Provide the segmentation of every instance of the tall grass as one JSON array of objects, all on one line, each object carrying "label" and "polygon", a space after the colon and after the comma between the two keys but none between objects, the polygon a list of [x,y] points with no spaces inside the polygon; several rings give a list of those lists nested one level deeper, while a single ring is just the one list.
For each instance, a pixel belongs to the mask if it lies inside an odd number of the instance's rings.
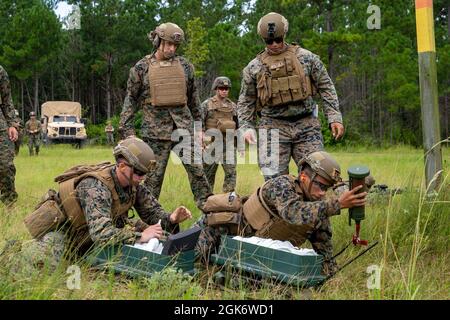
[{"label": "tall grass", "polygon": [[[450,194],[449,181],[450,155],[449,150],[444,148],[444,173],[441,186],[436,197],[428,197],[424,185],[422,151],[404,146],[387,149],[366,150],[362,148],[330,151],[345,169],[354,164],[366,164],[379,184],[384,183],[392,187],[402,188],[404,193],[393,196],[374,196],[366,208],[366,218],[362,223],[362,237],[372,242],[379,240],[379,245],[343,270],[321,287],[307,290],[268,282],[261,283],[257,286],[241,281],[222,288],[215,286],[213,276],[220,268],[216,266],[198,267],[200,271],[193,277],[181,274],[169,269],[150,278],[128,278],[103,270],[94,270],[85,263],[77,262],[81,269],[81,290],[69,290],[67,286],[67,267],[74,262],[64,261],[56,271],[46,270],[34,270],[23,261],[18,264],[14,254],[0,257],[0,299],[256,299],[447,299],[450,291],[449,243],[450,235]],[[90,146],[79,151],[68,146],[54,146],[43,149],[39,157],[29,157],[24,147],[15,162],[17,169],[16,184],[20,199],[12,210],[0,206],[0,248],[10,239],[31,240],[21,220],[31,211],[48,188],[56,188],[53,178],[71,166],[83,163],[94,163],[106,160],[113,161],[111,148]],[[186,205],[193,212],[194,220],[183,223],[182,228],[188,228],[201,215],[193,200],[186,174],[182,166],[169,162],[160,198],[160,202],[168,212],[180,205]],[[237,192],[242,195],[250,194],[264,181],[256,164],[238,165],[238,183]],[[348,212],[344,209],[340,216],[332,218],[333,242],[336,252],[350,241],[355,226],[348,227]],[[368,290],[366,283],[370,275],[366,271],[371,264],[381,267],[381,285],[379,289]],[[358,253],[360,248],[350,247],[339,259],[339,263],[343,263]],[[220,192],[224,172],[219,168],[215,191]],[[295,166],[291,162],[291,173],[296,174]]]}]

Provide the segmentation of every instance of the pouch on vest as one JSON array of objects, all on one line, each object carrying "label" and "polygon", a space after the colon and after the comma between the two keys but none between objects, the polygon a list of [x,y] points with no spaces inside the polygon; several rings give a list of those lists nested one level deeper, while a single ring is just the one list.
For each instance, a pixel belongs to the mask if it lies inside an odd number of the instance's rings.
[{"label": "pouch on vest", "polygon": [[236,128],[236,124],[234,121],[226,119],[218,119],[217,122],[217,127],[221,132],[226,133],[226,130],[235,130]]},{"label": "pouch on vest", "polygon": [[269,212],[264,208],[259,199],[259,195],[260,189],[259,189],[251,195],[248,200],[244,203],[243,208],[243,212],[245,217],[247,221],[254,230],[260,230],[271,221],[271,216]]},{"label": "pouch on vest", "polygon": [[44,196],[42,201],[36,206],[35,211],[30,214],[24,219],[24,223],[32,237],[38,239],[47,233],[55,230],[66,222],[67,218],[61,210],[56,200],[53,195],[57,193],[53,190],[49,190]]},{"label": "pouch on vest", "polygon": [[264,65],[263,67],[263,71],[259,72],[257,76],[257,111],[260,111],[263,107],[267,105],[269,101],[279,90],[274,91],[272,87],[275,84],[271,80],[270,76],[266,67]]},{"label": "pouch on vest", "polygon": [[[310,76],[306,76],[304,69],[298,58],[296,52],[299,46],[290,46],[286,51],[278,55],[269,55],[267,52],[259,53],[258,58],[263,65],[263,69],[257,76],[257,88],[259,101],[260,105],[274,107],[302,101],[311,96],[315,95],[316,90],[311,80]],[[270,95],[268,99],[266,97],[267,88],[269,88]]]},{"label": "pouch on vest", "polygon": [[184,69],[178,58],[171,61],[153,61],[149,60],[149,72],[148,70],[149,77],[151,101],[152,106],[161,107],[174,107],[185,106],[187,103],[187,90]]},{"label": "pouch on vest", "polygon": [[282,99],[283,103],[286,103],[292,101],[292,98],[290,92],[288,77],[283,77],[278,79],[278,83],[279,83],[281,99]]},{"label": "pouch on vest", "polygon": [[242,206],[240,197],[233,192],[230,193],[213,195],[208,198],[204,206],[203,211],[208,212],[239,212]]},{"label": "pouch on vest", "polygon": [[309,233],[313,231],[314,227],[310,224],[302,225],[294,225],[289,223],[278,217],[273,217],[270,223],[269,223],[263,228],[257,231],[255,235],[262,238],[269,238],[274,240],[289,241],[295,246],[299,246],[303,244],[306,240]]},{"label": "pouch on vest", "polygon": [[206,218],[207,220],[207,224],[210,226],[218,226],[222,225],[231,224],[239,225],[241,221],[241,214],[237,212],[215,212],[207,214]]},{"label": "pouch on vest", "polygon": [[281,97],[279,81],[275,79],[270,80],[272,81],[268,80],[271,82],[272,93],[270,101],[271,101],[271,105],[278,105],[282,104],[283,101]]},{"label": "pouch on vest", "polygon": [[228,233],[232,235],[238,235],[240,228],[242,220],[242,214],[238,212],[215,212],[207,214],[206,219],[206,224],[211,227],[224,227],[228,228]]}]

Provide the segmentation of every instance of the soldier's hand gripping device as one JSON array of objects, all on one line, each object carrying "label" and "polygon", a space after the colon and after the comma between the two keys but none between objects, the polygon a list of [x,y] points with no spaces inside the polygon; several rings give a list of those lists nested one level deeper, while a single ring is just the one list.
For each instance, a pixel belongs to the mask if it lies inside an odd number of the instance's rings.
[{"label": "soldier's hand gripping device", "polygon": [[[360,233],[361,221],[365,219],[365,208],[366,207],[362,206],[357,207],[349,208],[349,223],[350,227],[352,218],[355,222],[355,234],[353,235],[352,242],[355,246],[358,245],[367,246],[369,241],[360,239],[359,235]],[[370,170],[364,166],[353,166],[348,169],[349,181],[349,189],[351,190],[361,185],[364,186],[357,192],[359,193],[367,191],[365,185],[365,178],[370,174]]]}]

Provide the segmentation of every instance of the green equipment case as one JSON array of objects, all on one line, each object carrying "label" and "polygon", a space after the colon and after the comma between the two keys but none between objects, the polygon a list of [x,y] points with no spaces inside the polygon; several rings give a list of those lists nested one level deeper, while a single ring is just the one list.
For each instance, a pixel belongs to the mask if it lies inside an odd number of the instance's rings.
[{"label": "green equipment case", "polygon": [[253,244],[236,240],[228,236],[222,236],[221,243],[217,254],[213,254],[211,258],[215,264],[222,265],[251,275],[273,280],[292,285],[304,287],[316,286],[324,281],[326,277],[321,273],[323,260],[323,256],[319,255],[300,255],[285,251],[274,249]]},{"label": "green equipment case", "polygon": [[121,246],[111,246],[95,251],[87,257],[87,261],[93,266],[111,269],[116,272],[128,275],[133,277],[140,276],[145,276],[149,277],[155,272],[159,272],[166,268],[171,267],[186,273],[191,274],[195,274],[194,263],[194,250],[186,251],[178,253],[172,256],[163,255],[147,251],[127,245]]}]

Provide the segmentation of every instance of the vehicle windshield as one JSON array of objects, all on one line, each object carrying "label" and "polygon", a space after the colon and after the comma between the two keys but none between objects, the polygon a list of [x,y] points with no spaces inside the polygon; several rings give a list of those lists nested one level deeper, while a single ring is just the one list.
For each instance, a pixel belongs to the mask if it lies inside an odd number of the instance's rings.
[{"label": "vehicle windshield", "polygon": [[53,122],[77,122],[77,118],[74,116],[54,116],[53,118]]}]

